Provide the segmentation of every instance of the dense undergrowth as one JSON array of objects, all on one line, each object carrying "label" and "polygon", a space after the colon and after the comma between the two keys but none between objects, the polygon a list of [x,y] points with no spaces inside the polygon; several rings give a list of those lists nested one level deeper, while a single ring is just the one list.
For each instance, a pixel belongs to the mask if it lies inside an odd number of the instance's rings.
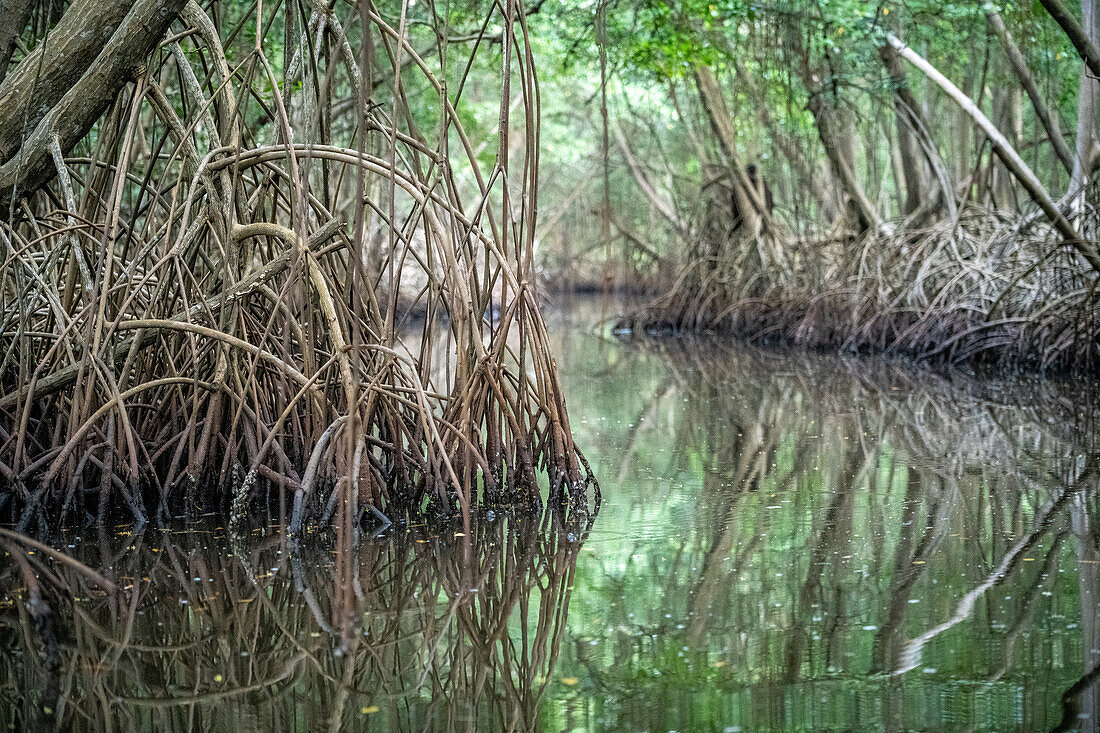
[{"label": "dense undergrowth", "polygon": [[587,179],[556,175],[553,189],[593,231],[593,214],[602,226],[579,243],[573,221],[548,259],[566,264],[568,279],[605,290],[647,287],[657,295],[652,306],[624,317],[623,327],[652,333],[718,331],[761,342],[900,354],[926,361],[982,363],[1045,370],[1094,370],[1098,362],[1094,291],[1100,260],[1097,243],[1098,100],[1100,96],[1100,27],[1096,0],[1021,2],[948,1],[713,2],[648,0],[636,3],[599,3],[594,10],[550,10],[579,54],[558,52],[563,69],[588,71]]}]

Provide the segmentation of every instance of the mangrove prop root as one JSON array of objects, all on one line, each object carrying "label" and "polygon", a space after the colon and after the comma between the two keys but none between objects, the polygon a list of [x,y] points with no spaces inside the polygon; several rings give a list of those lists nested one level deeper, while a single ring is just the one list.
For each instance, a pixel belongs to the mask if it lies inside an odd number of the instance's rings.
[{"label": "mangrove prop root", "polygon": [[[335,524],[431,509],[468,518],[484,502],[543,505],[543,499],[588,512],[599,491],[572,435],[544,324],[527,284],[533,277],[539,123],[537,81],[521,5],[514,0],[487,7],[486,28],[505,23],[508,49],[494,79],[477,78],[472,59],[418,51],[406,22],[395,26],[365,5],[357,15],[322,1],[291,3],[309,26],[282,34],[262,30],[282,18],[262,3],[244,21],[209,4],[133,0],[96,14],[97,3],[73,2],[57,26],[58,46],[26,38],[34,52],[13,64],[0,84],[0,142],[0,431],[0,481],[25,523],[53,512],[126,508],[143,520],[146,506],[207,501],[232,512],[233,525],[242,525],[263,484],[285,505],[297,534],[323,513]],[[463,88],[501,97],[496,159],[487,165],[461,114]],[[413,121],[411,90],[438,96],[435,126]],[[271,64],[264,38],[286,36],[282,75]],[[243,43],[238,22],[256,25],[255,40]],[[460,85],[443,83],[455,69],[464,71]]]}]

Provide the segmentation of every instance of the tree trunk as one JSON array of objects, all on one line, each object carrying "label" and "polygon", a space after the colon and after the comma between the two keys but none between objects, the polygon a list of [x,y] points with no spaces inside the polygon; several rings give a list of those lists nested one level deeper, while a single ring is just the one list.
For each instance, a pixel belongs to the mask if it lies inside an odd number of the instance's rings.
[{"label": "tree trunk", "polygon": [[[1023,139],[1022,116],[1022,97],[1019,87],[1011,83],[1007,85],[998,85],[993,90],[993,117],[995,125],[1005,136],[1011,146],[1015,149],[1019,149]],[[1007,207],[1012,193],[1012,174],[1004,165],[994,165],[992,191],[1001,207]]]},{"label": "tree trunk", "polygon": [[790,28],[786,37],[787,42],[797,59],[796,64],[799,74],[808,93],[808,108],[813,116],[819,139],[824,149],[833,177],[847,198],[846,206],[853,211],[860,231],[880,228],[881,221],[872,203],[867,196],[855,175],[853,142],[852,137],[854,122],[847,110],[840,105],[836,81],[838,77],[835,60],[827,55],[828,69],[821,75],[811,68],[809,54],[799,30]]},{"label": "tree trunk", "polygon": [[854,169],[854,155],[851,135],[852,119],[833,100],[827,99],[833,95],[829,91],[811,90],[808,107],[815,120],[815,126],[829,163],[830,169],[848,197],[849,204],[853,209],[861,231],[880,228],[881,220],[856,177]]},{"label": "tree trunk", "polygon": [[705,111],[721,147],[732,169],[732,186],[735,199],[747,231],[755,232],[760,224],[769,229],[772,223],[763,194],[749,179],[746,167],[740,159],[736,147],[736,135],[732,119],[726,106],[719,87],[710,68],[698,65],[695,70],[695,77]]},{"label": "tree trunk", "polygon": [[[1060,0],[1039,0],[1040,3],[1065,32],[1094,77],[1100,78],[1100,50],[1095,35],[1079,23]],[[1095,3],[1090,0],[1083,0],[1083,6],[1090,5],[1095,9]]]},{"label": "tree trunk", "polygon": [[[1080,209],[1085,200],[1085,194],[1091,173],[1093,152],[1096,136],[1097,95],[1100,87],[1089,66],[1082,69],[1079,84],[1075,154],[1068,195],[1072,197],[1074,211]],[[1083,30],[1094,47],[1097,42],[1097,0],[1082,0]]]},{"label": "tree trunk", "polygon": [[1049,110],[1033,77],[1022,53],[1005,26],[999,13],[992,11],[986,14],[988,24],[998,37],[1021,85],[1027,94],[1037,118],[1045,131],[1058,158],[1066,169],[1067,173],[1072,174],[1074,157],[1065,140],[1057,119]]},{"label": "tree trunk", "polygon": [[29,21],[34,4],[34,0],[0,0],[0,82],[4,79],[12,56],[16,47],[16,42]]},{"label": "tree trunk", "polygon": [[906,80],[905,68],[899,56],[888,45],[879,48],[880,57],[890,78],[894,91],[893,96],[897,141],[898,158],[900,163],[902,179],[899,183],[903,185],[905,190],[903,213],[908,216],[918,209],[923,201],[926,182],[926,172],[920,164],[922,159],[918,136],[923,125],[922,115],[918,104]]},{"label": "tree trunk", "polygon": [[15,67],[0,86],[0,163],[10,160],[22,143],[23,139],[88,69],[107,45],[134,4],[134,0],[104,3],[99,0],[76,0],[57,24],[29,55]]}]

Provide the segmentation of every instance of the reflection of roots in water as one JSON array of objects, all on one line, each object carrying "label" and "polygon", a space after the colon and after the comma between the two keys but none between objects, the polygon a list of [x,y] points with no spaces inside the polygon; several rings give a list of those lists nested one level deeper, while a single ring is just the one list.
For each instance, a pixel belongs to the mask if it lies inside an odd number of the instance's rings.
[{"label": "reflection of roots in water", "polygon": [[[547,512],[542,519],[482,515],[467,534],[453,525],[411,527],[386,538],[364,541],[347,557],[319,537],[296,548],[281,532],[260,531],[237,542],[206,526],[179,534],[142,533],[119,541],[100,533],[97,564],[110,568],[121,590],[104,594],[71,566],[30,556],[43,585],[52,588],[53,620],[63,636],[56,663],[44,663],[41,629],[16,590],[21,576],[6,569],[7,603],[1,619],[6,685],[0,692],[5,727],[24,730],[61,724],[75,730],[204,728],[250,730],[332,729],[376,715],[396,730],[471,728],[526,730],[536,729],[540,702],[550,682],[565,627],[576,562],[592,519]],[[95,553],[88,541],[78,551]]]},{"label": "reflection of roots in water", "polygon": [[[676,436],[670,466],[653,470],[669,477],[701,470],[701,486],[692,521],[663,583],[665,606],[684,619],[684,635],[694,648],[721,649],[723,669],[752,685],[761,680],[792,682],[824,675],[853,675],[911,669],[919,663],[923,643],[973,616],[975,603],[991,586],[1008,583],[998,622],[1008,633],[994,632],[992,618],[975,620],[975,629],[990,642],[989,681],[999,679],[1012,664],[1017,637],[1033,614],[1064,537],[1078,538],[1085,649],[1100,648],[1090,587],[1096,584],[1096,465],[1096,410],[1078,384],[1001,380],[980,383],[964,375],[920,372],[892,363],[713,345],[703,340],[658,343],[670,373],[638,415],[632,416],[631,452],[619,472],[626,477],[648,430]],[[930,593],[935,578],[937,605],[909,605]],[[868,654],[859,634],[874,637]],[[672,634],[669,645],[685,643]]]},{"label": "reflection of roots in water", "polygon": [[[712,422],[764,430],[820,435],[825,422],[846,422],[863,439],[888,438],[892,448],[905,451],[911,462],[956,474],[977,463],[1011,462],[1012,470],[1019,470],[1021,460],[1053,455],[1073,458],[1099,447],[1100,407],[1081,382],[1011,378],[978,380],[961,372],[939,373],[876,359],[852,359],[741,346],[730,347],[702,339],[656,343],[671,368],[673,383],[692,399],[721,405],[735,420]],[[802,405],[815,407],[815,414],[807,414]]]}]

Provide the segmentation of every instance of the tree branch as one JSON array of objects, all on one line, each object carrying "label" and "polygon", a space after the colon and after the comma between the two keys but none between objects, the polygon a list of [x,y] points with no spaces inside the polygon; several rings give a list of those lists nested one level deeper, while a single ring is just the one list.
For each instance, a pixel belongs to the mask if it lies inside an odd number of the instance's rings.
[{"label": "tree branch", "polygon": [[1100,78],[1100,52],[1082,26],[1060,0],[1040,0],[1041,4],[1067,35],[1093,76]]}]

